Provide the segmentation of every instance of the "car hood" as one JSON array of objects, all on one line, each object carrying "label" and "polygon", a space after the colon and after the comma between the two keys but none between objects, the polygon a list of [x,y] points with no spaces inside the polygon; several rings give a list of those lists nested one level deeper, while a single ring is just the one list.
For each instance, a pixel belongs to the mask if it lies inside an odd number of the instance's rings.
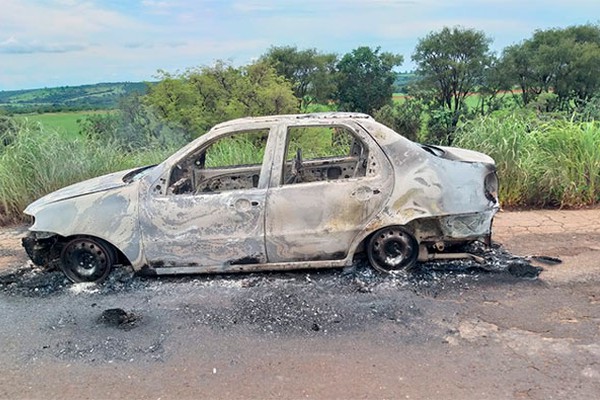
[{"label": "car hood", "polygon": [[138,168],[122,171],[101,176],[77,183],[71,185],[53,192],[37,200],[29,205],[24,211],[26,214],[33,215],[38,210],[48,204],[86,195],[118,188],[130,185],[134,183],[132,180],[123,180],[127,175],[140,169]]}]

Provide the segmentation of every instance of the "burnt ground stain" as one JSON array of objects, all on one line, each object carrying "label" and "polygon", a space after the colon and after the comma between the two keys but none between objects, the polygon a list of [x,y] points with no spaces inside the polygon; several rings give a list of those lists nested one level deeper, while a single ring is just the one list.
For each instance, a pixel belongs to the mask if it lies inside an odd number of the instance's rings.
[{"label": "burnt ground stain", "polygon": [[120,329],[127,330],[133,329],[138,323],[142,317],[132,312],[128,312],[120,308],[112,308],[104,310],[98,318],[97,322],[104,325]]},{"label": "burnt ground stain", "polygon": [[[527,280],[536,279],[543,269],[532,265],[526,257],[518,257],[508,252],[500,244],[494,244],[490,247],[475,243],[463,250],[486,259],[484,263],[479,263],[473,260],[432,261],[418,264],[410,273],[402,271],[392,274],[379,273],[372,269],[365,257],[357,257],[353,265],[342,269],[297,271],[291,272],[260,272],[237,274],[152,276],[153,268],[135,274],[130,267],[115,267],[105,282],[94,286],[95,292],[101,294],[112,294],[126,291],[151,289],[166,283],[205,282],[228,282],[243,281],[245,285],[256,279],[267,285],[275,280],[297,280],[309,276],[323,286],[338,290],[362,293],[370,292],[379,285],[393,283],[397,286],[410,288],[414,291],[435,294],[459,281],[474,277],[488,276],[490,280],[506,281],[506,279]],[[10,295],[17,295],[29,297],[42,297],[67,293],[73,285],[64,276],[60,270],[45,270],[29,263],[18,268],[0,272],[0,291]],[[237,260],[238,263],[254,261],[249,259]]]}]

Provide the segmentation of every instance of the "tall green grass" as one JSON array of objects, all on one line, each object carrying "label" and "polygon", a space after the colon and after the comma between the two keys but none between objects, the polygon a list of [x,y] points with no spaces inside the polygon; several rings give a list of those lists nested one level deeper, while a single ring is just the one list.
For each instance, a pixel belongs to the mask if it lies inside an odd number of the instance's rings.
[{"label": "tall green grass", "polygon": [[[539,207],[576,207],[600,203],[600,123],[561,119],[539,120],[535,114],[503,113],[469,121],[458,127],[454,145],[484,152],[496,159],[500,181],[500,198],[504,206]],[[131,151],[116,143],[86,137],[72,138],[30,121],[18,121],[8,141],[0,143],[0,225],[23,220],[22,210],[33,200],[69,184],[114,171],[160,162],[175,150],[172,146],[157,142]],[[256,149],[256,143],[229,143],[213,155],[219,159],[241,158],[250,164],[263,156]],[[321,135],[330,151],[338,145],[347,148],[347,143],[337,143],[332,135]],[[315,138],[307,133],[299,137],[313,143]]]},{"label": "tall green grass", "polygon": [[268,132],[255,131],[253,132],[247,132],[241,136],[224,138],[211,145],[206,154],[206,167],[211,168],[240,165],[258,165],[262,164]]},{"label": "tall green grass", "polygon": [[173,149],[143,149],[134,153],[126,152],[118,145],[85,138],[74,139],[66,137],[59,132],[45,129],[43,125],[27,121],[19,121],[15,138],[9,145],[0,147],[0,224],[6,224],[23,219],[22,210],[32,201],[44,195],[67,185],[96,176],[140,165],[147,165],[161,161]]},{"label": "tall green grass", "polygon": [[535,114],[504,113],[472,120],[459,127],[456,134],[455,145],[481,151],[493,157],[496,161],[501,184],[500,193],[501,202],[507,206],[564,207],[577,207],[596,204],[600,201],[600,122],[581,122],[563,119],[539,120]]}]

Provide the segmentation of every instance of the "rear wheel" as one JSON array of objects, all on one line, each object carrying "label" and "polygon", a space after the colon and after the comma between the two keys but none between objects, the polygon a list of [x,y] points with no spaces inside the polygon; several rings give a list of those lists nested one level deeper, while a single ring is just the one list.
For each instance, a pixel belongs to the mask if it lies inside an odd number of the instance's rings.
[{"label": "rear wheel", "polygon": [[67,242],[63,248],[60,257],[60,268],[71,281],[76,282],[101,282],[106,279],[116,261],[116,253],[114,249],[111,245],[100,239],[89,237],[80,237]]},{"label": "rear wheel", "polygon": [[416,264],[419,248],[417,241],[411,234],[401,227],[387,227],[376,232],[369,241],[367,249],[368,258],[372,266],[376,269],[383,272],[388,272],[396,270],[408,270]]}]

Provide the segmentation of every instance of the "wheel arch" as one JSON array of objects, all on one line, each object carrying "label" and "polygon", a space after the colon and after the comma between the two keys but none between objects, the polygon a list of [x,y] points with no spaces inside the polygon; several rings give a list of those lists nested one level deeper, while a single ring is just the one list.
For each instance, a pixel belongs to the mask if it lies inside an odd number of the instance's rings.
[{"label": "wheel arch", "polygon": [[75,239],[83,239],[88,238],[98,240],[103,242],[109,246],[115,252],[116,260],[116,264],[131,265],[131,261],[125,253],[116,245],[108,239],[94,235],[86,234],[74,234],[67,236],[62,236],[58,235],[59,237],[58,243],[62,246],[71,241]]},{"label": "wheel arch", "polygon": [[58,233],[37,231],[29,231],[28,235],[23,238],[22,243],[27,253],[33,262],[37,265],[51,268],[52,269],[57,266],[54,264],[59,257],[65,244],[77,238],[90,238],[102,241],[108,245],[115,252],[117,264],[131,265],[131,261],[125,253],[117,246],[108,239],[94,235],[86,234],[76,234],[64,236]]},{"label": "wheel arch", "polygon": [[422,242],[416,237],[415,225],[417,225],[412,222],[416,220],[412,220],[406,224],[391,223],[377,226],[373,228],[366,230],[356,238],[349,254],[354,258],[358,254],[362,253],[366,250],[366,246],[371,239],[374,234],[383,229],[393,227],[398,227],[406,230],[413,235],[419,244]]}]

